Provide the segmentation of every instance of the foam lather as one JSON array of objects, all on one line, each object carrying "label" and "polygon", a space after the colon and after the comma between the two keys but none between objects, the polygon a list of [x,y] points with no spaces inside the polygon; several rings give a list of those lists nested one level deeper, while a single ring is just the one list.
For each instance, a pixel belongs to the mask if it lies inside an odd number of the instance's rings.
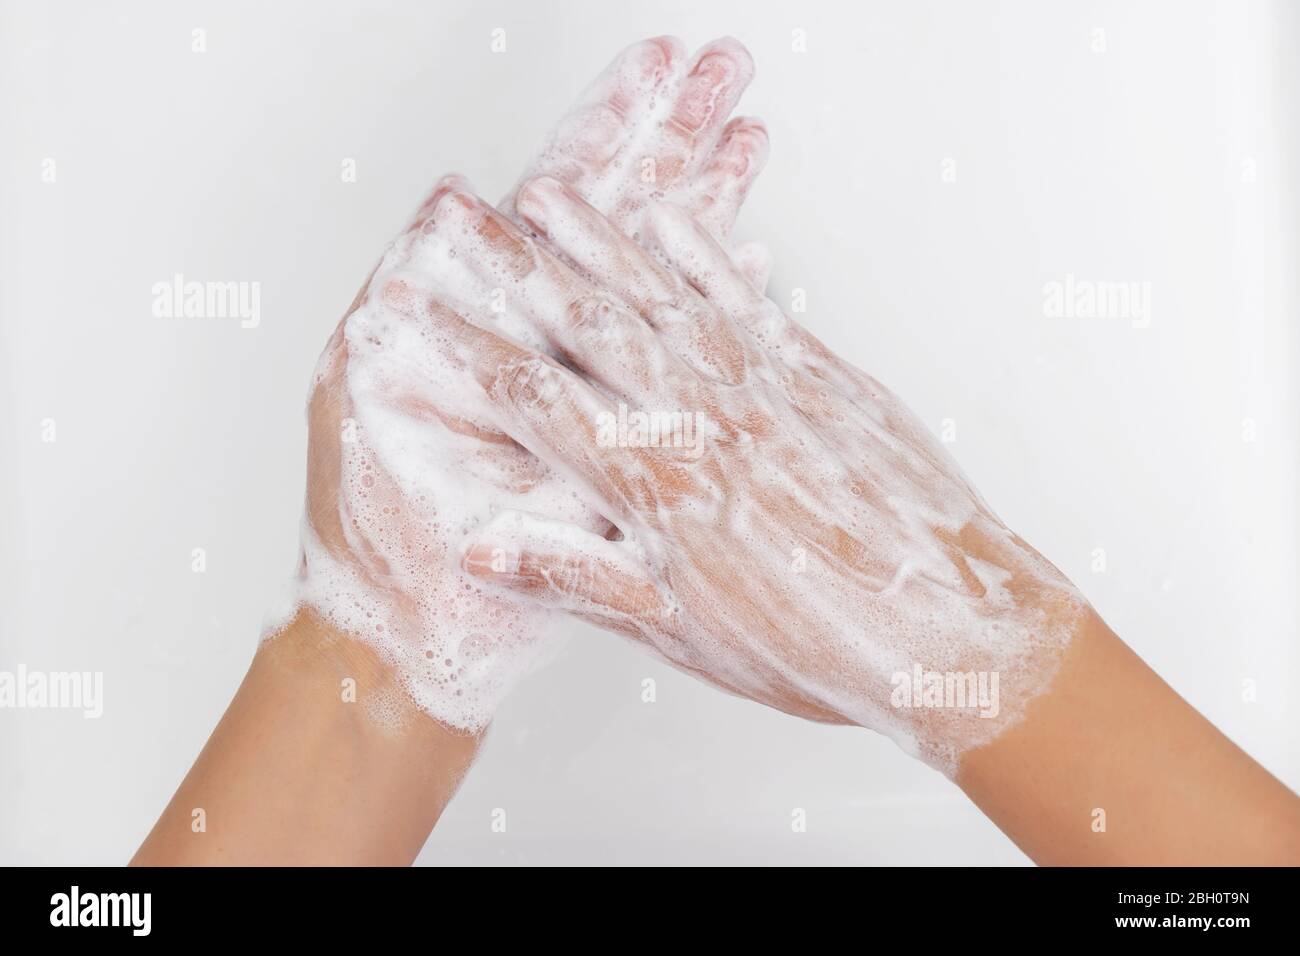
[{"label": "foam lather", "polygon": [[[336,628],[365,642],[390,666],[410,700],[446,725],[471,732],[485,728],[504,693],[556,648],[552,611],[496,590],[461,569],[467,540],[500,513],[525,512],[600,534],[611,528],[577,488],[506,435],[473,370],[474,358],[444,333],[449,315],[554,353],[535,323],[516,275],[501,275],[485,237],[515,213],[513,191],[491,217],[458,209],[473,193],[463,178],[442,179],[384,257],[320,357],[309,401],[309,473],[299,569],[284,605],[271,615],[266,634],[276,635],[300,607],[310,607]],[[716,41],[689,58],[678,40],[660,38],[633,45],[617,57],[552,133],[525,173],[560,176],[604,211],[628,234],[636,234],[648,201],[668,196],[694,209],[724,239],[766,153],[766,133],[755,120],[725,121],[753,72],[748,55],[734,40]],[[382,717],[389,703],[366,701]]]}]

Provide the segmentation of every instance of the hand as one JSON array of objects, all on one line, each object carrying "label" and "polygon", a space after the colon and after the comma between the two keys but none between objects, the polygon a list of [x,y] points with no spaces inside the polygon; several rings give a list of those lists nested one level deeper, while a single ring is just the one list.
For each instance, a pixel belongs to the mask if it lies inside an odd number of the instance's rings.
[{"label": "hand", "polygon": [[[574,268],[537,246],[472,195],[455,189],[442,198],[432,219],[458,253],[510,290],[512,307],[528,314],[569,367],[461,322],[442,347],[473,373],[501,428],[549,464],[575,478],[591,506],[614,521],[623,541],[519,510],[501,513],[480,533],[465,557],[466,568],[483,579],[647,642],[675,664],[735,693],[811,719],[873,727],[951,773],[961,753],[994,737],[1049,680],[1085,604],[1059,572],[998,521],[921,423],[880,383],[840,360],[758,294],[701,225],[678,208],[657,203],[642,228],[668,265],[653,259],[562,182],[544,178],[525,185],[515,203],[526,222]],[[995,699],[955,708],[924,706],[898,695],[900,673],[911,680],[918,666],[924,675],[993,674]],[[676,413],[690,426],[657,443],[620,429],[619,402],[634,412]]]},{"label": "hand", "polygon": [[[747,58],[725,41],[686,71],[675,43],[651,40],[617,60],[573,121],[561,128],[532,169],[540,173],[494,212],[459,179],[443,181],[379,266],[325,351],[312,395],[308,502],[299,601],[328,615],[301,612],[277,639],[262,644],[241,690],[134,861],[140,864],[410,862],[473,759],[479,738],[447,728],[478,729],[513,676],[535,655],[545,615],[557,607],[632,636],[714,684],[807,718],[879,728],[948,773],[1036,861],[1075,863],[1293,863],[1300,849],[1300,801],[1179,698],[1117,638],[1055,569],[1000,523],[925,430],[883,386],[835,356],[763,298],[763,256],[720,246],[761,159],[767,137],[752,121],[733,121],[711,146],[749,71]],[[975,673],[999,678],[992,699],[951,710],[944,678]],[[361,686],[372,713],[360,713],[347,689]],[[651,155],[652,183],[633,175]],[[200,806],[211,829],[191,827]],[[1103,807],[1112,830],[1091,825]],[[923,687],[903,689],[918,669]]]},{"label": "hand", "polygon": [[[547,612],[478,588],[457,566],[464,536],[500,509],[525,509],[604,534],[609,526],[577,497],[570,485],[489,423],[462,372],[438,360],[430,344],[440,333],[422,318],[414,322],[392,306],[409,296],[429,296],[468,319],[544,348],[530,323],[468,257],[456,260],[429,217],[447,193],[469,188],[458,176],[441,181],[385,256],[335,332],[318,366],[309,405],[309,477],[296,605],[313,606],[333,627],[370,643],[422,709],[450,726],[477,732],[486,725],[501,695],[544,653]],[[722,125],[753,73],[749,56],[735,41],[716,41],[688,61],[678,41],[661,38],[632,46],[613,62],[550,140],[532,167],[562,177],[633,231],[645,205],[653,196],[675,196],[696,210],[724,238],[766,154],[766,133],[758,121],[739,119]],[[751,248],[743,257],[751,281],[761,284],[764,259]]]}]

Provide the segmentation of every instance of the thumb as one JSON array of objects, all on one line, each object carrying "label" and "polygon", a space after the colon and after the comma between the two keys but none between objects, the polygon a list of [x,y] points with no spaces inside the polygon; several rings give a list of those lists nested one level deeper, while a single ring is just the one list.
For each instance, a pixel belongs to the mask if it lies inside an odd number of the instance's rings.
[{"label": "thumb", "polygon": [[501,511],[470,540],[461,564],[470,575],[543,605],[577,615],[602,627],[639,637],[667,617],[669,606],[648,568],[628,548],[572,524],[546,519],[522,511]]}]

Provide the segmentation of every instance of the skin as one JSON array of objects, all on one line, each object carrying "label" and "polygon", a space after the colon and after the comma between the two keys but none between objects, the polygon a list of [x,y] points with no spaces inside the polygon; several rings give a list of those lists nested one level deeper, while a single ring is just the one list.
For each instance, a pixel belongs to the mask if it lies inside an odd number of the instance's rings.
[{"label": "skin", "polygon": [[[262,644],[240,689],[188,776],[131,862],[135,865],[406,865],[415,858],[474,757],[481,738],[451,732],[411,705],[403,707],[401,721],[375,721],[362,705],[342,702],[339,682],[346,676],[357,678],[362,699],[372,692],[388,698],[398,683],[365,647],[304,614],[276,640]],[[1033,703],[1025,719],[993,743],[965,755],[956,780],[972,801],[1036,862],[1045,865],[1296,865],[1300,860],[1300,800],[1171,690],[1095,616],[1087,616],[1050,688]],[[206,833],[192,831],[194,808],[206,811]],[[1093,830],[1096,808],[1106,810],[1106,832]]]},{"label": "skin", "polygon": [[[407,864],[415,857],[481,743],[484,730],[447,727],[413,705],[399,676],[371,647],[331,625],[308,607],[260,649],[225,716],[133,861],[138,864],[339,863]],[[760,120],[728,117],[752,75],[752,62],[742,46],[724,37],[690,55],[674,37],[660,37],[629,46],[588,88],[525,172],[558,177],[607,211],[620,228],[635,229],[650,198],[672,194],[694,210],[716,238],[724,241],[767,154],[767,134]],[[458,542],[444,531],[426,534],[410,517],[394,482],[378,468],[369,491],[394,505],[378,524],[352,525],[357,509],[342,486],[345,462],[344,423],[357,411],[347,387],[349,321],[374,293],[379,268],[364,285],[326,346],[310,396],[306,521],[331,557],[383,595],[397,618],[419,599],[438,604],[445,594],[463,595],[469,580],[459,568]],[[437,426],[464,438],[490,492],[503,502],[541,507],[564,482],[491,423],[470,421],[456,415],[455,395],[424,392],[396,397],[412,413],[403,426],[415,433]],[[426,589],[416,592],[396,586],[379,539],[416,538],[411,548],[433,558]],[[476,619],[523,619],[523,639],[538,639],[539,614],[492,593],[472,597]],[[439,181],[393,247],[418,237],[443,195],[470,187],[461,176]],[[770,263],[763,246],[738,246],[735,261],[749,283],[762,289]],[[662,125],[644,122],[651,98],[665,105]],[[610,525],[593,512],[582,513],[583,525],[604,534]],[[342,680],[356,680],[356,700],[342,699]],[[200,807],[206,814],[207,830],[195,832],[192,815]],[[467,314],[488,327],[497,317],[483,309]],[[502,203],[503,217],[515,217],[513,191]],[[654,177],[645,176],[646,161],[653,162]]]},{"label": "skin", "polygon": [[[363,644],[333,630],[309,612],[302,614],[274,640],[262,643],[239,690],[187,776],[130,863],[134,865],[407,865],[415,858],[473,760],[482,738],[448,729],[412,705],[391,671]],[[356,700],[346,700],[342,691],[344,679],[356,681]],[[387,705],[382,720],[366,705],[377,700]],[[196,833],[194,811],[202,809],[204,829]]]},{"label": "skin", "polygon": [[[703,371],[732,367],[727,361],[674,363],[637,321],[648,319],[608,306],[597,324],[581,308],[556,315],[547,330],[564,353],[567,368],[472,332],[482,385],[523,444],[580,479],[628,539],[658,537],[656,545],[634,549],[530,520],[505,520],[466,552],[466,566],[485,580],[631,636],[718,686],[806,718],[857,723],[833,702],[880,693],[866,682],[829,697],[817,693],[846,673],[790,639],[793,625],[765,626],[761,615],[728,632],[732,621],[706,617],[687,588],[696,575],[708,580],[697,598],[704,604],[745,606],[747,593],[770,616],[780,582],[762,578],[763,548],[777,547],[775,541],[726,540],[726,527],[714,525],[701,537],[677,517],[699,469],[727,483],[744,479],[746,461],[725,458],[745,442],[721,443],[709,450],[723,461],[654,459],[649,451],[601,448],[590,433],[593,416],[613,389],[659,388],[665,381],[721,416],[727,409]],[[975,498],[971,520],[943,540],[954,562],[1025,562],[1035,572],[1011,587],[1017,612],[1036,610],[1039,627],[1064,629],[1068,638],[1052,656],[1049,676],[1040,687],[1028,689],[1023,716],[993,740],[962,753],[953,772],[958,785],[1033,859],[1043,864],[1294,864],[1300,860],[1300,800],[1188,705],[1119,640],[1068,584],[1019,538],[997,529],[993,515]],[[668,254],[699,293],[728,315],[751,310],[746,327],[803,361],[802,369],[829,388],[800,389],[798,376],[758,376],[767,410],[780,401],[803,403],[804,421],[828,418],[820,404],[836,388],[842,401],[887,401],[868,379],[829,356],[804,330],[753,310],[749,293],[698,228],[675,235],[686,246]],[[542,233],[580,262],[583,251],[621,243],[573,193],[550,181],[525,186],[521,207]],[[627,266],[635,251],[593,253],[589,262],[623,264],[601,275],[561,275],[526,240],[493,230],[506,251],[531,258],[584,302],[595,279],[627,302],[643,302],[653,265]],[[629,367],[610,369],[612,352],[591,329],[622,324],[629,330],[621,348]],[[447,217],[492,216],[473,196],[447,200]],[[780,661],[771,680],[740,687],[733,674],[751,675],[775,656]],[[831,590],[852,602],[854,580],[846,578]],[[732,571],[713,573],[729,553],[739,553]],[[762,361],[738,339],[744,363]],[[490,559],[504,551],[513,557],[504,568]],[[726,382],[729,397],[749,379]],[[842,521],[842,514],[827,509],[823,520]],[[630,377],[636,367],[653,370],[642,378]],[[755,421],[755,415],[733,415],[732,421]],[[798,512],[785,513],[786,531]],[[567,241],[553,223],[571,231]]]},{"label": "skin", "polygon": [[[309,398],[309,463],[300,599],[340,629],[383,635],[388,655],[405,659],[407,673],[425,662],[425,695],[451,701],[437,716],[468,730],[482,730],[513,669],[545,655],[550,613],[480,588],[459,569],[464,530],[494,511],[519,509],[574,523],[596,535],[610,533],[610,524],[575,495],[569,484],[482,414],[463,366],[442,362],[427,340],[440,334],[419,312],[425,299],[464,321],[546,347],[525,316],[496,293],[510,277],[486,276],[442,254],[448,247],[432,218],[446,197],[472,191],[462,176],[441,179],[388,251],[325,346]],[[659,38],[628,47],[601,75],[547,141],[530,168],[555,177],[599,205],[621,231],[635,231],[651,198],[671,195],[697,212],[715,237],[724,239],[767,153],[767,134],[759,120],[727,118],[753,73],[750,56],[735,40],[715,40],[690,57],[675,39]],[[750,250],[739,262],[749,283],[759,282],[763,261]],[[513,192],[501,205],[500,222],[518,235]],[[384,450],[393,448],[418,462],[399,475]],[[471,703],[463,708],[449,694]]]},{"label": "skin", "polygon": [[[510,288],[509,306],[540,338],[532,349],[457,311],[431,274],[418,290],[378,275],[358,300],[377,299],[404,321],[434,325],[431,358],[478,392],[485,414],[471,424],[488,440],[536,458],[550,480],[571,481],[598,520],[576,522],[507,507],[463,551],[462,570],[488,588],[484,597],[570,613],[642,642],[678,666],[726,690],[811,720],[866,725],[898,737],[945,772],[1038,863],[1294,863],[1300,860],[1300,801],[1179,698],[1113,635],[1063,576],[997,518],[902,403],[871,378],[838,358],[759,295],[762,256],[730,255],[717,241],[733,214],[708,201],[685,209],[659,202],[654,190],[597,188],[582,164],[608,162],[621,151],[584,122],[533,170],[541,172],[494,211],[457,178],[441,183],[416,217],[417,241],[441,242],[488,288]],[[405,863],[412,860],[472,759],[479,738],[452,732],[404,700],[402,679],[364,645],[303,611],[283,634],[263,646],[225,718],[135,860],[140,863],[305,862]],[[975,633],[992,624],[1022,638],[1023,650],[1004,670],[1008,717],[996,726],[943,712],[893,709],[880,655],[962,670],[999,666]],[[738,73],[699,55],[657,151],[660,171],[745,179],[751,164],[693,159],[701,129],[721,127],[712,86],[729,90]],[[313,397],[308,519],[320,530],[339,518],[337,409],[347,408],[337,340]],[[593,423],[619,399],[644,408],[702,409],[714,429],[693,452],[603,446]],[[616,128],[626,106],[605,90],[592,108],[596,129]],[[374,574],[374,554],[317,530],[334,552]],[[783,562],[793,542],[812,556],[812,570],[793,586]],[[344,678],[352,677],[389,716],[339,698]],[[718,500],[744,512],[746,534],[716,517]],[[923,636],[948,622],[973,623],[929,647]],[[208,812],[209,830],[196,835],[189,824],[195,806]],[[897,501],[924,502],[924,528]],[[634,219],[653,257],[623,232]],[[827,620],[855,621],[856,631],[830,626]],[[708,196],[729,195],[716,181]]]},{"label": "skin", "polygon": [[[486,269],[526,275],[517,292],[565,365],[445,315],[447,362],[466,364],[511,436],[576,483],[621,533],[616,542],[571,525],[517,511],[498,513],[468,550],[465,567],[482,580],[643,641],[675,664],[729,691],[808,719],[868,726],[892,735],[949,772],[957,753],[989,738],[1049,679],[1085,602],[1064,577],[989,511],[930,432],[882,385],[838,359],[756,293],[699,223],[680,210],[656,205],[646,223],[675,270],[657,263],[566,185],[549,178],[526,183],[516,203],[528,223],[575,265],[572,270],[469,193],[448,192],[432,217],[466,259],[478,254]],[[1005,713],[1000,723],[965,713],[893,706],[891,675],[914,660],[932,671],[999,671]],[[698,410],[711,431],[701,448],[609,447],[597,432],[615,399],[636,408]],[[992,650],[976,631],[997,631]]]},{"label": "skin", "polygon": [[[1296,866],[1300,861],[1300,799],[1206,720],[1130,650],[1094,612],[1084,616],[1051,688],[1031,704],[1027,717],[991,744],[966,754],[955,780],[973,802],[1036,862],[1043,865]],[[1104,810],[1105,831],[1097,829],[1097,810]]]}]

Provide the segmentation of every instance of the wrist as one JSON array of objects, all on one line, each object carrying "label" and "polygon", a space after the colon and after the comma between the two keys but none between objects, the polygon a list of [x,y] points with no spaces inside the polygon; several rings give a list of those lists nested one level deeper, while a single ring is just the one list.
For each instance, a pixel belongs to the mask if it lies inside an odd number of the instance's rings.
[{"label": "wrist", "polygon": [[986,746],[964,755],[956,781],[973,801],[1037,863],[1077,865],[1293,865],[1300,856],[1300,800],[1237,747],[1159,678],[1090,608],[1081,616],[1055,677],[1018,724]]},{"label": "wrist", "polygon": [[311,612],[300,612],[282,632],[262,643],[237,694],[195,764],[133,862],[141,864],[346,864],[397,865],[412,861],[473,760],[481,737],[451,731],[410,703],[390,671],[366,646],[330,628]]},{"label": "wrist", "polygon": [[363,724],[368,720],[377,731],[385,727],[392,733],[404,727],[418,733],[421,723],[434,721],[417,708],[403,691],[392,667],[379,656],[371,646],[330,625],[313,609],[305,605],[299,607],[287,625],[264,639],[258,649],[254,667],[260,664],[282,681],[307,688],[322,701],[331,697],[340,703],[353,706],[339,708],[337,715]]},{"label": "wrist", "polygon": [[291,698],[303,702],[303,715],[331,737],[345,738],[355,753],[349,759],[369,765],[379,773],[398,767],[428,768],[430,774],[411,773],[408,784],[432,785],[437,791],[450,784],[439,807],[448,800],[474,758],[487,730],[472,732],[448,726],[421,709],[411,697],[394,670],[372,646],[328,624],[314,610],[303,606],[283,630],[262,642],[251,670],[264,669],[271,680],[287,682]]}]

